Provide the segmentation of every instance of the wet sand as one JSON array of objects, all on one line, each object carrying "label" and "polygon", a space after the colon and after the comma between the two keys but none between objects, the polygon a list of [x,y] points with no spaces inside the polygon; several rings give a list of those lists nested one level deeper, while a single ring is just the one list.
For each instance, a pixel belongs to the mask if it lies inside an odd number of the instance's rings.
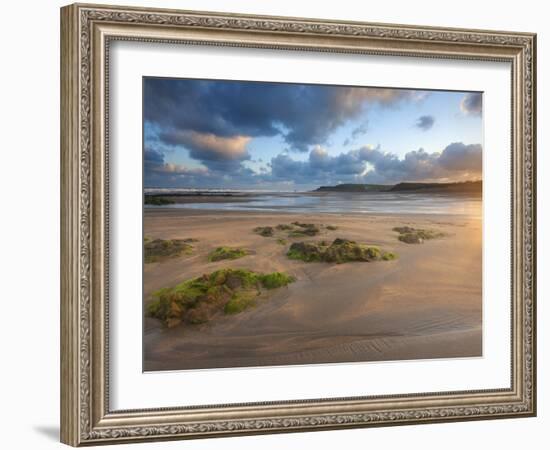
[{"label": "wet sand", "polygon": [[[482,266],[481,221],[478,217],[433,215],[322,214],[206,211],[162,208],[147,208],[144,215],[144,234],[151,238],[174,239],[197,238],[195,254],[144,266],[144,304],[150,302],[154,291],[221,268],[243,268],[264,272],[283,271],[295,276],[298,281],[276,291],[253,308],[229,317],[221,314],[206,324],[164,329],[159,320],[144,318],[144,371],[209,368],[460,357],[482,356]],[[285,246],[278,244],[276,238],[262,237],[252,231],[257,226],[273,226],[295,221],[338,226],[336,231],[325,230],[311,240],[346,238],[374,245],[398,254],[398,260],[339,264],[311,263],[289,260],[285,255],[291,242],[306,239],[293,239]],[[415,245],[401,243],[391,228],[404,225],[443,231],[446,237]],[[252,254],[233,261],[208,262],[207,254],[218,246],[238,246],[251,250]]]}]

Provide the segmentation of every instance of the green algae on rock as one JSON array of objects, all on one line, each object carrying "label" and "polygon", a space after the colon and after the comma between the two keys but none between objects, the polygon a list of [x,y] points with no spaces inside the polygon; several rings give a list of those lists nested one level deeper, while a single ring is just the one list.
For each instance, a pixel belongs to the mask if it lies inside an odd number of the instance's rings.
[{"label": "green algae on rock", "polygon": [[386,252],[382,254],[382,259],[386,261],[388,261],[392,260],[397,259],[397,254],[393,252]]},{"label": "green algae on rock", "polygon": [[270,226],[262,226],[254,228],[254,232],[264,237],[270,237],[274,235],[274,228]]},{"label": "green algae on rock", "polygon": [[412,227],[406,226],[401,227],[394,227],[392,231],[399,233],[398,240],[408,244],[418,244],[422,243],[427,240],[435,239],[445,237],[445,233],[440,232],[432,230],[422,229],[417,229]]},{"label": "green algae on rock", "polygon": [[210,262],[214,262],[227,259],[233,260],[249,255],[250,253],[248,250],[240,248],[224,247],[218,247],[208,255],[208,259]]},{"label": "green algae on rock", "polygon": [[[322,230],[333,231],[339,228],[333,225],[328,225],[309,223],[305,223],[296,221],[289,224],[278,224],[275,226],[261,226],[254,228],[254,232],[264,237],[269,237],[284,236],[287,238],[291,238],[312,237],[318,235]],[[283,238],[279,238],[278,241],[282,239]]]},{"label": "green algae on rock", "polygon": [[306,262],[315,262],[342,263],[360,261],[364,262],[396,259],[397,255],[391,252],[383,252],[379,247],[362,244],[347,239],[337,238],[331,244],[326,241],[314,242],[297,242],[292,244],[287,254],[289,259],[300,260]]},{"label": "green algae on rock", "polygon": [[294,229],[290,232],[288,236],[291,237],[314,236],[320,233],[320,227],[315,224],[311,223],[306,223],[294,222],[290,225],[294,225]]},{"label": "green algae on rock", "polygon": [[289,231],[293,229],[293,226],[289,224],[278,224],[275,228],[278,230],[285,231]]},{"label": "green algae on rock", "polygon": [[154,293],[155,300],[147,306],[147,315],[161,320],[166,326],[171,327],[184,323],[189,324],[198,324],[208,322],[216,313],[235,314],[255,305],[258,298],[264,291],[283,287],[295,281],[295,278],[287,274],[278,272],[268,273],[260,273],[244,269],[221,269],[183,282],[172,288],[164,288]]},{"label": "green algae on rock", "polygon": [[149,238],[144,239],[144,259],[145,263],[151,263],[163,261],[163,260],[184,255],[193,254],[194,248],[191,243],[198,241],[195,239],[176,239],[168,240],[158,239],[152,240]]}]

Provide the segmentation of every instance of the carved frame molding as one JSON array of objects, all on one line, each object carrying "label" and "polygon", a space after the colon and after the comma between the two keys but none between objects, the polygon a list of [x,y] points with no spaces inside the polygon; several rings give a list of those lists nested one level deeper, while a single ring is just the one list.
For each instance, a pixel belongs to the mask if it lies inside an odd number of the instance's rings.
[{"label": "carved frame molding", "polygon": [[[299,431],[448,421],[533,416],[536,412],[535,266],[536,256],[535,166],[536,38],[534,34],[318,20],[74,4],[61,9],[61,120],[62,244],[61,255],[62,319],[61,342],[61,433],[62,441],[73,446],[134,441]],[[131,411],[111,411],[108,406],[108,204],[108,79],[109,45],[114,40],[127,40],[314,51],[413,56],[417,57],[509,61],[512,68],[512,248],[512,386],[508,389],[298,401]]]}]

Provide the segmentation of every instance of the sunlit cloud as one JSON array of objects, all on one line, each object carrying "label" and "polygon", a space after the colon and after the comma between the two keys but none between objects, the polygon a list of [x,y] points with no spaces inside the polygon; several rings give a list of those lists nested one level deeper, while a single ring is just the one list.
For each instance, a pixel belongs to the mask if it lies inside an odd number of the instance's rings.
[{"label": "sunlit cloud", "polygon": [[271,164],[273,177],[291,179],[298,183],[320,184],[329,180],[342,180],[346,182],[384,183],[389,184],[405,181],[440,180],[453,180],[476,179],[480,177],[482,168],[481,163],[482,146],[478,144],[451,143],[441,152],[428,153],[423,149],[411,151],[401,158],[390,152],[384,152],[378,147],[365,146],[332,157],[323,147],[316,147],[310,152],[308,160],[304,161],[293,160],[289,154],[281,154],[272,159]]},{"label": "sunlit cloud", "polygon": [[164,140],[174,145],[180,145],[189,149],[192,158],[203,161],[214,160],[244,160],[250,157],[246,149],[247,144],[251,141],[251,137],[238,135],[226,137],[217,135],[210,133],[201,133],[190,130],[178,131],[180,130],[174,130],[163,135]]}]

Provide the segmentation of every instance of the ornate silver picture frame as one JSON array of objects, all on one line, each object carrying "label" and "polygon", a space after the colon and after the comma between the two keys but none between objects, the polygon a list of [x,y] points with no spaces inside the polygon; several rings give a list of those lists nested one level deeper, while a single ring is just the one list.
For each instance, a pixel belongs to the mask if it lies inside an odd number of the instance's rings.
[{"label": "ornate silver picture frame", "polygon": [[[61,441],[73,446],[270,433],[534,416],[536,412],[536,157],[536,36],[530,33],[442,28],[275,17],[264,17],[234,14],[75,4],[61,8]],[[109,182],[109,68],[110,46],[117,41],[153,42],[161,44],[202,45],[302,52],[322,52],[458,60],[507,62],[511,68],[511,210],[510,387],[491,389],[362,396],[299,400],[240,402],[230,404],[115,410],[111,406],[109,335]]]}]

